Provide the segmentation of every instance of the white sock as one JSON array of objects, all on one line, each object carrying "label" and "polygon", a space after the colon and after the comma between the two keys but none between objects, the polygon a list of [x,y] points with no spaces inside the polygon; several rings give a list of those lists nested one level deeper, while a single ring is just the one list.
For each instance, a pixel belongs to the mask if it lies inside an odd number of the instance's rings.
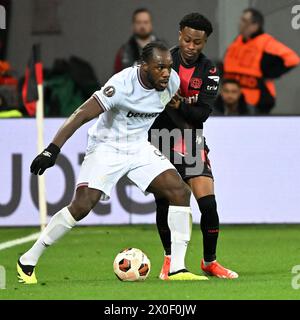
[{"label": "white sock", "polygon": [[171,256],[170,273],[175,272],[182,269],[185,269],[185,256],[188,244],[190,240],[191,232],[191,211],[190,207],[178,206],[169,206],[168,217],[168,224],[171,231]]},{"label": "white sock", "polygon": [[26,265],[30,265],[34,266],[37,264],[38,260],[46,248],[51,245],[69,231],[76,225],[76,221],[73,217],[69,211],[67,207],[65,207],[51,218],[47,226],[43,231],[38,239],[32,247],[24,254],[20,258],[21,264]]}]

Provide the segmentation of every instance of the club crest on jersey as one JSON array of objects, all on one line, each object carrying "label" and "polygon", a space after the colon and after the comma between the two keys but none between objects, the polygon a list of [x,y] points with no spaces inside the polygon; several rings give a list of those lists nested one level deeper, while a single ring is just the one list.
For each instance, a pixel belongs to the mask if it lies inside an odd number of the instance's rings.
[{"label": "club crest on jersey", "polygon": [[112,97],[115,93],[115,88],[113,86],[109,86],[105,88],[104,88],[103,92],[105,96],[110,97]]},{"label": "club crest on jersey", "polygon": [[168,90],[165,90],[159,93],[161,103],[164,105],[165,105],[169,102],[171,98],[169,93]]},{"label": "club crest on jersey", "polygon": [[193,77],[194,78],[191,78],[190,82],[190,86],[192,89],[196,89],[199,90],[201,88],[203,80],[202,82],[202,79]]}]

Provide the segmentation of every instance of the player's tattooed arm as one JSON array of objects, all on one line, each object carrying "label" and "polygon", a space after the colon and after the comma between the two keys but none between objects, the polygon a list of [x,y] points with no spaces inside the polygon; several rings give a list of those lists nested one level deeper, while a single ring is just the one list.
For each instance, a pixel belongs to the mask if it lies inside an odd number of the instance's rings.
[{"label": "player's tattooed arm", "polygon": [[78,108],[74,112],[65,122],[60,128],[54,138],[52,143],[61,148],[64,144],[74,133],[80,127],[87,122],[95,118],[104,112],[104,111],[94,97],[91,97]]}]

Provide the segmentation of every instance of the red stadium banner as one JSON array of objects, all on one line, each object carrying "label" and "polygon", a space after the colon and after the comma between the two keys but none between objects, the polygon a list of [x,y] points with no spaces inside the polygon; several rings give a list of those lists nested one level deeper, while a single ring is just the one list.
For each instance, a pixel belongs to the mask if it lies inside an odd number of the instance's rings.
[{"label": "red stadium banner", "polygon": [[24,105],[30,117],[31,116],[35,116],[36,110],[36,105],[38,98],[38,85],[43,83],[43,68],[41,60],[40,51],[40,44],[35,44],[32,48],[31,54],[25,73],[25,78],[22,90],[22,97]]}]

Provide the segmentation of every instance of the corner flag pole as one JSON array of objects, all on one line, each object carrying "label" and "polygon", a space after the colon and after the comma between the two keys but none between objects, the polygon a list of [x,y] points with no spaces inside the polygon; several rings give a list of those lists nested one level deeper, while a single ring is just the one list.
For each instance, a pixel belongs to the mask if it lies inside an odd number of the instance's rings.
[{"label": "corner flag pole", "polygon": [[[44,149],[44,141],[43,137],[44,127],[44,108],[43,85],[43,68],[41,60],[40,51],[40,44],[34,44],[32,48],[31,55],[27,67],[26,67],[24,83],[22,90],[22,96],[24,105],[30,117],[36,116],[37,132],[37,146],[39,155]],[[47,211],[46,194],[45,179],[44,175],[38,175],[38,200],[39,204],[40,224],[42,231],[45,227],[47,222]]]},{"label": "corner flag pole", "polygon": [[[44,107],[43,88],[43,84],[38,84],[38,98],[36,108],[36,114],[37,132],[37,136],[38,154],[40,154],[44,149]],[[46,194],[45,175],[38,175],[38,194],[39,204],[40,222],[41,230],[43,230],[47,223],[47,213]]]},{"label": "corner flag pole", "polygon": [[[43,83],[43,68],[41,60],[40,47],[41,45],[37,44],[33,46],[33,54],[35,62],[35,74],[38,94],[38,98],[36,102],[36,112],[37,134],[37,140],[38,154],[42,153],[44,149],[44,106]],[[38,175],[38,192],[40,220],[40,225],[42,231],[47,223],[47,211],[46,192],[45,175]]]}]

